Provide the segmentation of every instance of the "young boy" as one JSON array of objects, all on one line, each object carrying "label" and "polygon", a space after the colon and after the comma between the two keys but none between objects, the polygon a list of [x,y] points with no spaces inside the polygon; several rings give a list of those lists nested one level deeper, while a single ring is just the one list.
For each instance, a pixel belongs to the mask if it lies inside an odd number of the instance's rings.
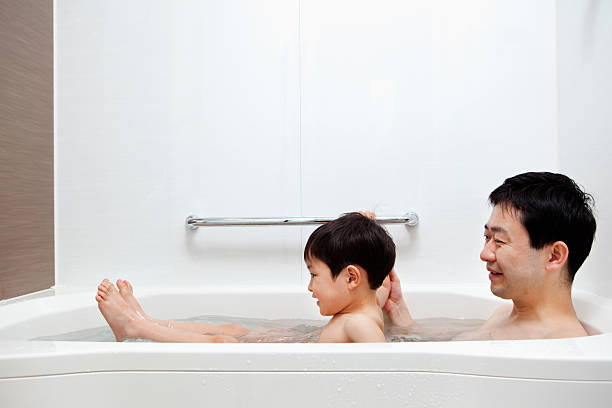
[{"label": "young boy", "polygon": [[395,260],[395,245],[386,231],[373,220],[358,213],[350,213],[320,227],[309,237],[304,252],[304,258],[311,275],[308,289],[317,300],[321,315],[333,317],[321,332],[319,342],[385,342],[382,310],[377,303],[377,291],[393,267]]},{"label": "young boy", "polygon": [[[395,260],[395,245],[387,232],[374,221],[357,213],[350,213],[319,227],[310,237],[306,245],[304,257],[311,274],[311,279],[308,288],[317,299],[321,314],[333,317],[320,333],[319,342],[384,342],[382,311],[377,304],[376,291],[391,270]],[[237,342],[236,338],[244,335],[249,331],[238,325],[216,325],[193,322],[181,322],[155,319],[146,315],[134,296],[131,285],[125,280],[117,280],[117,288],[105,278],[99,286],[96,298],[100,310],[119,341],[129,338],[143,338],[163,342]]]}]

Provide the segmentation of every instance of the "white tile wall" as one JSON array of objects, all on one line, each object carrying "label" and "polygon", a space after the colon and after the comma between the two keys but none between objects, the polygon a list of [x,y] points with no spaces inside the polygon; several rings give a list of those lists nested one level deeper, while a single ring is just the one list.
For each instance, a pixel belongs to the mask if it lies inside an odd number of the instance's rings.
[{"label": "white tile wall", "polygon": [[575,180],[594,196],[596,205],[597,231],[591,254],[577,274],[575,280],[575,286],[609,297],[612,292],[612,283],[609,272],[610,266],[609,255],[612,251],[612,243],[610,239],[612,232],[612,194],[610,154],[612,150],[612,106],[611,102],[612,84],[610,77],[612,64],[612,1],[560,0],[558,11],[559,26],[560,124],[560,166],[562,171],[574,176]]},{"label": "white tile wall", "polygon": [[566,150],[559,147],[557,53],[557,7],[555,1],[350,1],[284,0],[182,1],[63,1],[56,2],[56,217],[57,285],[93,286],[104,277],[125,277],[147,286],[200,285],[234,287],[303,286],[306,279],[301,257],[302,246],[312,228],[233,228],[185,232],[182,222],[190,212],[203,216],[333,215],[362,208],[388,214],[416,210],[422,223],[412,232],[401,226],[389,227],[399,247],[397,267],[405,283],[489,283],[479,258],[482,227],[488,216],[487,194],[507,177],[526,170],[557,170]]},{"label": "white tile wall", "polygon": [[524,170],[555,169],[557,164],[555,42],[554,2],[482,2],[470,1],[390,2],[321,1],[302,2],[302,156],[303,204],[305,213],[333,215],[343,211],[364,208],[384,213],[401,213],[413,209],[421,216],[421,224],[414,232],[402,227],[390,227],[398,246],[397,269],[405,283],[488,283],[485,270],[479,258],[483,225],[488,217],[487,195],[507,177]]},{"label": "white tile wall", "polygon": [[88,285],[107,276],[114,278],[124,276],[148,285],[242,285],[297,284],[300,265],[299,230],[244,229],[185,232],[183,221],[188,214],[207,216],[247,216],[292,215],[299,211],[299,112],[298,3],[283,1],[166,2],[166,1],[57,2],[57,255],[57,284]]}]

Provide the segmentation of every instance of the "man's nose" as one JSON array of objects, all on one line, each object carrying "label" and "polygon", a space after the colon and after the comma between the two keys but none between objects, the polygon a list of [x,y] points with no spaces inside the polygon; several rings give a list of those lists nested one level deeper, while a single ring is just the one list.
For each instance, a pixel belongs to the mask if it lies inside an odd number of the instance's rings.
[{"label": "man's nose", "polygon": [[495,262],[496,258],[495,253],[492,246],[493,245],[492,240],[485,244],[480,254],[480,259],[485,262]]}]

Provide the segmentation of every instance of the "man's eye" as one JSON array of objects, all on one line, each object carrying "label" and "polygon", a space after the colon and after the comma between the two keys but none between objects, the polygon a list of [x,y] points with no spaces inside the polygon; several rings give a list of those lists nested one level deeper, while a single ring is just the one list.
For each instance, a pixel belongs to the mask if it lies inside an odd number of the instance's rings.
[{"label": "man's eye", "polygon": [[504,242],[500,240],[495,240],[495,243],[500,245],[503,244],[504,244]]}]

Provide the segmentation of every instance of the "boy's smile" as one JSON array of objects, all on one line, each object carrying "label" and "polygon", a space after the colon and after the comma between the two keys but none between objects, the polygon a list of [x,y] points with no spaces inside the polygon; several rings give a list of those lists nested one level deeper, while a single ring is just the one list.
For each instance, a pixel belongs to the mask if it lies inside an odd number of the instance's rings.
[{"label": "boy's smile", "polygon": [[341,312],[348,306],[350,302],[349,291],[346,284],[346,270],[341,271],[339,275],[334,279],[331,275],[331,270],[326,264],[315,257],[311,257],[307,262],[307,266],[311,276],[308,289],[312,293],[312,297],[318,299],[317,305],[320,309],[320,313],[325,316],[331,316]]}]

